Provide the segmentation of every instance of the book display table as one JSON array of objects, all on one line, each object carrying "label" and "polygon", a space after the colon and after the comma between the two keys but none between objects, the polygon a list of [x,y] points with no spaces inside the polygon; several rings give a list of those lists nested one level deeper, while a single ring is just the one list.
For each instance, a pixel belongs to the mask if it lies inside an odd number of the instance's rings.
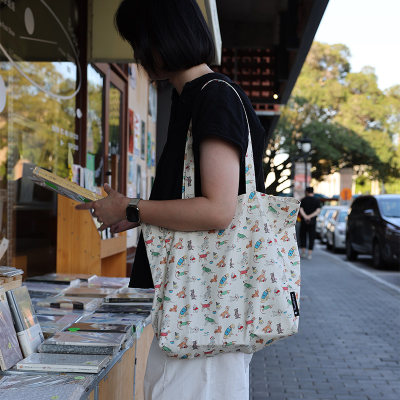
[{"label": "book display table", "polygon": [[[24,372],[12,370],[6,371],[0,371],[0,378],[7,376],[30,376],[34,375],[39,376],[55,376],[64,375],[76,378],[87,377],[89,378],[83,393],[78,398],[74,397],[68,397],[67,392],[63,398],[56,395],[48,399],[67,400],[112,400],[140,400],[144,399],[143,388],[143,380],[146,367],[147,357],[153,335],[152,325],[147,325],[143,330],[139,337],[134,339],[127,347],[116,354],[106,368],[102,370],[97,374],[55,373]],[[13,396],[9,399],[21,400],[22,398],[18,390],[13,390]],[[35,390],[35,386],[30,387],[31,399],[34,399]],[[47,390],[51,393],[51,385]]]},{"label": "book display table", "polygon": [[[0,400],[7,400],[110,400],[144,399],[143,384],[148,354],[153,337],[153,331],[150,321],[150,313],[154,291],[146,289],[127,289],[128,280],[124,278],[111,278],[92,275],[74,274],[49,274],[31,278],[20,287],[6,291],[1,288],[0,311],[0,334],[3,339],[0,343]],[[26,331],[32,332],[35,326],[35,341],[26,338]],[[97,305],[94,309],[87,306],[93,299]],[[25,338],[23,347],[20,338]]]}]

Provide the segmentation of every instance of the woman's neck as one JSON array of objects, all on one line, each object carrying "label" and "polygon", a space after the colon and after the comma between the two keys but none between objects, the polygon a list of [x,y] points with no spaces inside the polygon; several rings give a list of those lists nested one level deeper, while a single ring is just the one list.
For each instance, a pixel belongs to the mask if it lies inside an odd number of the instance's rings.
[{"label": "woman's neck", "polygon": [[209,73],[214,72],[205,64],[201,64],[191,68],[174,73],[170,76],[169,80],[175,88],[180,95],[185,84],[199,77]]}]

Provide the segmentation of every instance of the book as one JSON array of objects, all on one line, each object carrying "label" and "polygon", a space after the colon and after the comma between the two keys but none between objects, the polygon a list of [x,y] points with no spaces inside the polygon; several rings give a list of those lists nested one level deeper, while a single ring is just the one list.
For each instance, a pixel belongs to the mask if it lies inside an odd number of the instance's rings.
[{"label": "book", "polygon": [[14,326],[13,321],[9,307],[4,290],[0,289],[0,367],[2,370],[6,370],[12,367],[19,361],[23,358],[20,348],[16,332]]},{"label": "book", "polygon": [[145,297],[153,298],[154,297],[155,289],[151,288],[143,289],[145,288],[138,288],[124,287],[119,290],[118,293],[137,294],[139,297],[139,295]]},{"label": "book", "polygon": [[12,267],[6,266],[0,266],[0,276],[3,277],[11,277],[16,276],[23,275],[23,270]]},{"label": "book", "polygon": [[11,313],[14,323],[15,328],[22,352],[25,357],[37,350],[39,344],[43,342],[44,337],[39,323],[34,312],[28,289],[24,286],[7,291],[6,294]]},{"label": "book", "polygon": [[66,309],[75,310],[82,310],[93,311],[102,303],[102,299],[97,298],[77,297],[55,296],[57,297],[49,297],[44,299],[40,299],[36,304],[37,307],[45,307]]},{"label": "book", "polygon": [[114,313],[99,313],[95,312],[95,313],[82,317],[79,322],[94,323],[117,324],[129,325],[135,323],[146,320],[146,316],[138,314]]},{"label": "book", "polygon": [[97,373],[108,364],[110,360],[110,356],[98,355],[65,354],[40,353],[34,353],[23,360],[17,363],[17,370],[26,371],[41,371],[64,372],[87,373]]},{"label": "book", "polygon": [[77,184],[66,179],[60,177],[48,171],[38,167],[35,167],[32,172],[32,180],[37,184],[41,186],[54,191],[59,194],[79,202],[87,202],[101,200],[103,196],[82,187]]},{"label": "book", "polygon": [[67,328],[73,324],[81,317],[79,314],[57,315],[50,315],[36,314],[41,327],[43,333],[45,338],[47,338],[58,332],[59,332]]},{"label": "book", "polygon": [[94,287],[72,287],[65,290],[64,295],[70,297],[75,296],[84,297],[103,298],[112,294],[117,290],[115,289],[108,288]]},{"label": "book", "polygon": [[129,314],[107,313],[94,313],[90,315],[82,317],[79,322],[86,323],[107,324],[114,325],[112,324],[123,325],[127,325],[131,328],[133,332],[141,331],[145,324],[147,317],[148,316],[136,314]]},{"label": "book", "polygon": [[27,281],[34,281],[50,283],[67,285],[74,286],[79,286],[81,282],[89,282],[97,275],[85,274],[78,274],[80,273],[75,274],[53,273],[49,273],[40,276],[36,276],[27,278]]},{"label": "book", "polygon": [[114,304],[110,303],[104,303],[95,311],[98,313],[129,313],[136,314],[149,315],[152,308],[152,304],[136,304],[128,303],[130,304],[118,303]]},{"label": "book", "polygon": [[118,352],[126,338],[126,334],[120,333],[87,332],[86,332],[61,332],[55,334],[53,337],[46,340],[39,346],[39,352],[49,353],[72,354],[107,354],[111,355]]},{"label": "book", "polygon": [[152,303],[153,301],[153,296],[147,297],[143,297],[143,296],[139,294],[120,293],[116,293],[106,297],[103,302],[110,303]]},{"label": "book", "polygon": [[38,298],[42,298],[59,295],[63,293],[69,286],[69,284],[63,285],[45,282],[33,281],[25,281],[22,285],[27,287],[31,298],[33,297]]},{"label": "book", "polygon": [[80,400],[86,391],[95,380],[94,375],[60,374],[55,375],[43,374],[15,373],[17,374],[4,376],[0,377],[0,396],[1,400],[15,400],[26,399],[33,400],[56,399]]},{"label": "book", "polygon": [[79,331],[98,332],[103,332],[124,333],[132,333],[132,326],[129,324],[110,324],[106,323],[88,322],[77,322],[68,327],[65,331],[75,332]]},{"label": "book", "polygon": [[116,288],[117,289],[123,288],[128,286],[130,279],[131,278],[108,277],[100,276],[96,276],[88,282],[87,286],[90,287]]}]

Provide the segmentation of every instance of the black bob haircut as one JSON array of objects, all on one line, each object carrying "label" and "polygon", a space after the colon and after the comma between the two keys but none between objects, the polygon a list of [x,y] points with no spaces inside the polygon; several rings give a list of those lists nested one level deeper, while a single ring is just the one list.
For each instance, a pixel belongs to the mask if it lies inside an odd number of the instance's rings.
[{"label": "black bob haircut", "polygon": [[115,15],[115,24],[122,38],[129,42],[134,52],[134,60],[143,66],[145,70],[153,72],[162,71],[174,72],[190,68],[203,63],[210,65],[214,62],[215,48],[211,34],[200,10],[195,0],[123,0],[120,5]]}]

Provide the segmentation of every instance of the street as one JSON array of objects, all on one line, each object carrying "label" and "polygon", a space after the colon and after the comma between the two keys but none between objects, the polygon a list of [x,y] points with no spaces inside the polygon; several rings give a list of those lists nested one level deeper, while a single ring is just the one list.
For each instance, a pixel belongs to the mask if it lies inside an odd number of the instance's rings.
[{"label": "street", "polygon": [[255,354],[250,366],[250,400],[295,400],[299,399],[316,400],[400,400],[400,272],[392,271],[377,271],[370,268],[366,258],[353,263],[347,262],[344,254],[334,254],[325,250],[325,246],[316,245],[312,260],[302,260],[302,280],[299,334],[283,340]]}]

